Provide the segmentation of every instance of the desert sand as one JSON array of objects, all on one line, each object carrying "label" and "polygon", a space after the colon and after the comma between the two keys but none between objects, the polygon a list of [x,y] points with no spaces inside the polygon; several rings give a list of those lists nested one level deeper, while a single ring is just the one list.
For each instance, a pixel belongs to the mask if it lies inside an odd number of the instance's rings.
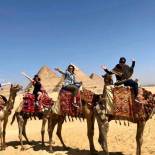
[{"label": "desert sand", "polygon": [[[46,130],[45,137],[46,147],[43,148],[41,145],[41,126],[42,120],[29,120],[27,126],[27,134],[30,141],[31,145],[24,143],[27,151],[20,151],[20,145],[18,135],[18,128],[16,120],[12,126],[10,124],[13,114],[16,108],[19,104],[23,94],[19,94],[16,99],[15,105],[11,115],[9,116],[9,120],[6,132],[6,139],[7,147],[5,151],[0,151],[0,155],[46,155],[50,154],[48,151],[48,140],[47,125]],[[72,122],[65,122],[62,130],[62,134],[65,144],[71,148],[68,150],[63,150],[62,146],[56,134],[56,129],[54,130],[54,134],[53,139],[55,143],[54,146],[54,155],[89,155],[89,145],[87,137],[87,132],[86,130],[87,126],[86,121],[75,120]],[[119,122],[111,121],[108,136],[108,142],[110,155],[135,155],[136,151],[136,139],[135,141],[136,133],[136,124],[130,123],[129,122],[129,126],[125,126],[122,120],[120,126]],[[154,134],[155,128],[155,117],[154,117],[148,121],[145,128],[144,133],[144,139],[142,147],[142,155],[155,155],[155,132]],[[46,89],[51,88],[54,82],[50,81],[50,76],[57,82],[60,80],[46,67],[41,69],[41,71],[44,75],[45,79],[43,79]],[[95,123],[94,143],[99,155],[103,154],[102,150],[98,142],[98,130],[97,121]],[[88,82],[91,83],[91,79],[87,80],[89,77],[80,72],[80,77],[84,77],[83,78],[84,83]],[[155,93],[155,87],[147,87],[147,89]],[[90,78],[98,79],[98,77],[92,77]],[[102,82],[101,79],[97,81]],[[101,86],[103,87],[103,83]]]},{"label": "desert sand", "polygon": [[[26,151],[22,152],[20,150],[20,145],[18,137],[18,130],[17,121],[10,127],[10,123],[14,109],[13,111],[9,118],[9,122],[7,128],[6,138],[7,146],[6,150],[0,152],[1,155],[18,155],[22,153],[22,155],[46,155],[51,154],[47,152],[48,148],[48,139],[47,126],[46,128],[45,139],[46,143],[46,147],[42,149],[41,142],[41,136],[40,132],[41,128],[41,120],[29,120],[27,127],[27,134],[31,142],[31,146],[25,143]],[[56,129],[55,128],[54,135],[54,142],[55,140],[54,148],[55,152],[52,154],[59,155],[64,155],[62,154],[71,155],[85,155],[89,154],[89,146],[87,137],[86,126],[86,121],[73,120],[73,122],[69,122],[64,123],[62,134],[66,145],[70,147],[70,149],[66,151],[62,148],[61,144],[55,133]],[[125,126],[123,121],[121,122],[121,126],[118,122],[112,121],[110,125],[108,136],[108,140],[110,155],[135,155],[136,145],[135,137],[136,129],[136,124],[130,123],[129,126]],[[154,134],[155,128],[155,117],[147,122],[146,127],[144,133],[144,140],[142,148],[142,155],[155,155],[155,132]],[[99,155],[103,155],[102,150],[98,142],[98,127],[95,121],[95,128],[94,141],[96,149],[99,151]],[[14,110],[18,105],[21,99],[22,95],[17,95],[16,101]],[[154,92],[155,92],[155,88],[149,88]]]}]

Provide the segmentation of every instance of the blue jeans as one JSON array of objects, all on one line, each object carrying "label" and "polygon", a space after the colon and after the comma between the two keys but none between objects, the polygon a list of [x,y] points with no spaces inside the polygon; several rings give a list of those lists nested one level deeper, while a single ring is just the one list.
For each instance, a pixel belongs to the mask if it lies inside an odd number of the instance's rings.
[{"label": "blue jeans", "polygon": [[128,80],[123,83],[125,84],[123,85],[132,87],[132,88],[134,92],[136,98],[138,94],[138,83],[131,79]]}]

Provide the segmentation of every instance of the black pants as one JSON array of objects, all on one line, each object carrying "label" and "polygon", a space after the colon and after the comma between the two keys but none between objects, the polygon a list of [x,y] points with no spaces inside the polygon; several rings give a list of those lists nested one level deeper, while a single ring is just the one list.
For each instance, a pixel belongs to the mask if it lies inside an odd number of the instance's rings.
[{"label": "black pants", "polygon": [[132,87],[136,98],[138,94],[138,83],[131,79],[128,80],[123,83],[125,84],[123,85]]}]

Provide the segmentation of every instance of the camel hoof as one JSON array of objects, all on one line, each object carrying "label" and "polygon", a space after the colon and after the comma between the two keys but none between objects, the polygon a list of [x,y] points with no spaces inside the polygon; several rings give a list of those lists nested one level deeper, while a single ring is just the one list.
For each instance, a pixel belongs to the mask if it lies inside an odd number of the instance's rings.
[{"label": "camel hoof", "polygon": [[7,148],[3,147],[2,150],[5,150]]},{"label": "camel hoof", "polygon": [[45,147],[45,143],[42,143],[42,147]]},{"label": "camel hoof", "polygon": [[21,151],[25,151],[26,150],[23,146],[21,149]]},{"label": "camel hoof", "polygon": [[69,150],[70,148],[71,147],[63,146],[64,151],[65,150]]},{"label": "camel hoof", "polygon": [[53,146],[55,143],[55,141],[52,141]]},{"label": "camel hoof", "polygon": [[54,152],[52,148],[50,146],[49,151],[49,153],[53,153]]},{"label": "camel hoof", "polygon": [[97,155],[98,153],[98,151],[94,150],[92,150],[90,154],[93,155]]}]

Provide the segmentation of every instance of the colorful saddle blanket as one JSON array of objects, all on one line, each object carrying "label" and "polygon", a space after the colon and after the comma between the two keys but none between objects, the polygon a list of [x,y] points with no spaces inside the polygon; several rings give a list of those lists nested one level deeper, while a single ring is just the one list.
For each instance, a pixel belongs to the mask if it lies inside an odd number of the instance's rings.
[{"label": "colorful saddle blanket", "polygon": [[134,121],[141,121],[149,119],[150,116],[155,106],[153,95],[152,93],[142,88],[139,88],[138,97],[138,102],[135,102],[134,97],[134,95],[132,89],[129,87],[122,87],[124,86],[114,87],[108,86],[105,95],[107,107],[107,114],[122,118],[131,119]]},{"label": "colorful saddle blanket", "polygon": [[81,105],[81,101],[80,92],[77,94],[76,99],[76,104],[78,107],[73,106],[73,101],[74,99],[71,92],[63,89],[61,89],[59,94],[60,110],[63,116],[64,115],[68,115],[74,117],[74,116],[78,116],[80,115],[82,106]]},{"label": "colorful saddle blanket", "polygon": [[128,117],[133,117],[132,108],[134,101],[134,97],[132,91],[130,87],[114,87],[113,90],[113,102],[114,106],[113,113],[115,116],[121,116],[126,117],[130,118]]},{"label": "colorful saddle blanket", "polygon": [[83,101],[87,104],[89,108],[93,108],[95,102],[94,93],[89,90],[84,89],[84,90],[80,92],[81,94],[81,100]]},{"label": "colorful saddle blanket", "polygon": [[49,109],[53,104],[53,103],[52,99],[49,98],[47,94],[43,93],[40,98],[38,102],[40,104],[36,105],[35,104],[35,99],[34,95],[30,93],[26,93],[23,98],[23,106],[21,112],[31,113],[42,112],[45,110],[43,109]]}]

